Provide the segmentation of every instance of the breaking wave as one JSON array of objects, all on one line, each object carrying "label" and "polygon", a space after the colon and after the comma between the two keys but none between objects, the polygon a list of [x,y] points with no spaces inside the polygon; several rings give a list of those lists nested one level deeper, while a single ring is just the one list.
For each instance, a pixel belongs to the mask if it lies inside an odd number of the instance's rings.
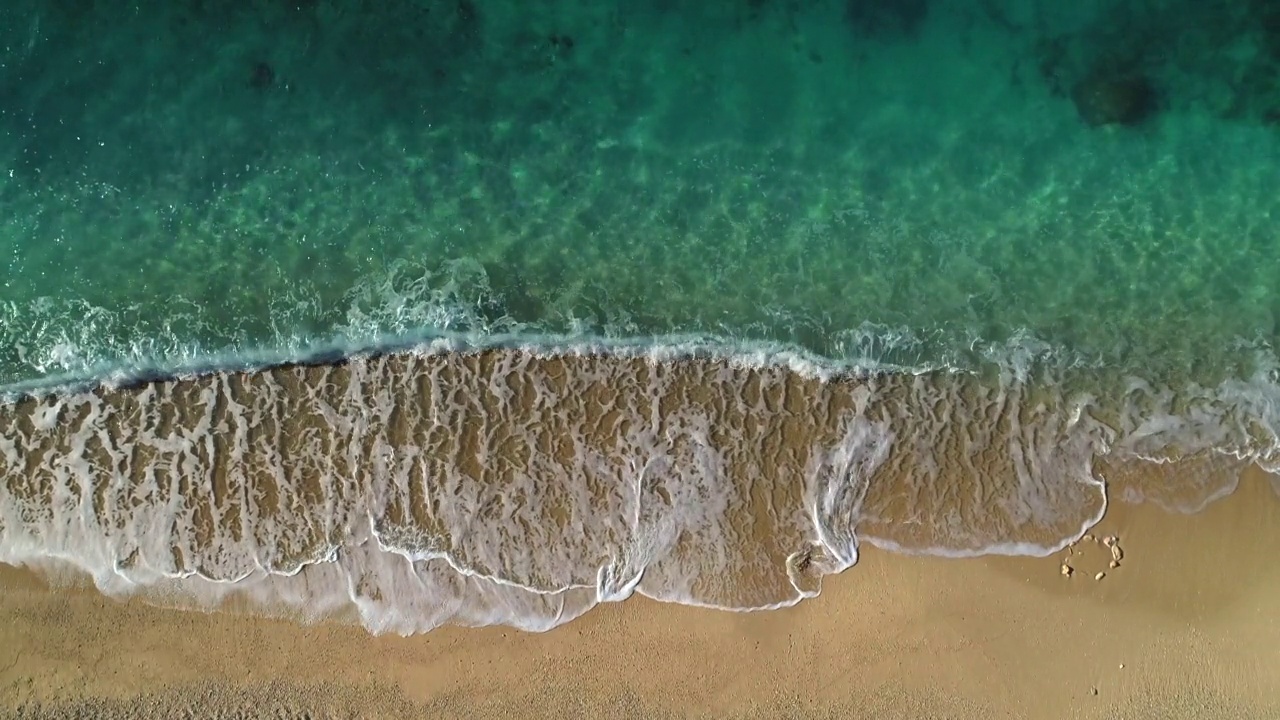
[{"label": "breaking wave", "polygon": [[232,594],[247,595],[265,609],[311,618],[353,613],[372,632],[419,633],[446,623],[548,630],[602,603],[640,594],[664,601],[741,611],[785,607],[819,593],[822,577],[854,565],[861,542],[899,552],[955,556],[1052,553],[1084,534],[1116,499],[1192,513],[1233,490],[1241,470],[1252,462],[1275,471],[1280,387],[1263,348],[1254,378],[1171,390],[1143,380],[1058,362],[1024,343],[979,368],[836,364],[783,347],[685,340],[598,342],[436,335],[429,339],[395,339],[360,348],[326,347],[289,357],[258,355],[9,385],[0,413],[0,562],[85,570],[109,596],[143,595],[182,606],[216,607]]}]

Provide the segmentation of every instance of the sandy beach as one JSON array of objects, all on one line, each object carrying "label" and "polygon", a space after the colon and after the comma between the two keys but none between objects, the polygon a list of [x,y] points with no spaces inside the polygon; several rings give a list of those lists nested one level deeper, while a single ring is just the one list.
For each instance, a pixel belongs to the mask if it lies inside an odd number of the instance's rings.
[{"label": "sandy beach", "polygon": [[[1273,621],[1280,581],[1273,548],[1280,547],[1280,508],[1264,475],[1249,471],[1235,494],[1195,516],[1174,516],[1153,507],[1114,503],[1103,522],[1072,552],[1045,558],[946,559],[898,556],[866,547],[859,565],[827,581],[821,597],[785,611],[739,614],[660,604],[639,598],[603,607],[543,635],[498,628],[445,628],[417,637],[371,636],[361,628],[330,622],[309,626],[234,613],[181,612],[105,599],[90,589],[49,589],[29,572],[8,568],[0,576],[0,706],[19,717],[269,717],[556,717],[1139,718],[1267,718],[1280,716],[1280,627]],[[1102,538],[1118,536],[1123,558],[1115,569]]]},{"label": "sandy beach", "polygon": [[1280,2],[1059,3],[1046,0],[840,0],[836,2],[598,2],[459,0],[128,3],[14,0],[0,10],[0,718],[613,718],[1280,719],[1280,252],[1280,79]]}]

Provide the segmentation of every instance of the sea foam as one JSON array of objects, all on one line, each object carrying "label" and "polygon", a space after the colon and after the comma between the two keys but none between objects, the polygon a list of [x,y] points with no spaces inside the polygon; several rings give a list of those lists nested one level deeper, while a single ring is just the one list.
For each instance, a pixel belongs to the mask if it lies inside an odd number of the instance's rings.
[{"label": "sea foam", "polygon": [[0,410],[0,562],[73,565],[111,596],[140,593],[184,606],[216,607],[231,595],[247,596],[264,609],[311,617],[354,614],[372,632],[413,633],[448,623],[545,630],[636,592],[664,601],[741,611],[784,607],[818,594],[823,576],[855,565],[861,541],[894,551],[952,556],[1051,553],[1077,538],[1104,515],[1109,496],[1192,512],[1231,490],[1242,465],[1272,459],[1274,394],[1262,379],[1173,395],[1131,379],[1118,409],[1018,368],[988,376],[956,371],[841,367],[773,347],[741,352],[696,345],[523,345],[510,341],[479,347],[440,340],[353,354],[318,353],[301,362],[180,372],[136,371],[106,381],[14,390]]}]

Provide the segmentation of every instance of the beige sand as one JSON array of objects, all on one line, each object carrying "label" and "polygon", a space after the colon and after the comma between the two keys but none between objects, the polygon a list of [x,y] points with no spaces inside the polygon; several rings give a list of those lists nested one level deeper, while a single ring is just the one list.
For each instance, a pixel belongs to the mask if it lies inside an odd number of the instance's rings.
[{"label": "beige sand", "polygon": [[624,717],[1060,718],[1280,718],[1280,562],[1280,503],[1256,472],[1246,477],[1237,493],[1196,516],[1173,516],[1151,507],[1114,506],[1094,534],[1119,536],[1124,556],[1117,569],[1102,542],[1083,543],[1069,559],[1074,576],[1060,575],[1063,557],[954,560],[897,556],[867,548],[858,566],[828,581],[823,596],[791,610],[743,615],[664,605],[641,599],[604,607],[547,634],[528,634],[502,629],[443,629],[420,637],[371,637],[361,629],[333,624],[308,627],[240,615],[178,612],[106,600],[87,590],[49,591],[25,572],[8,569],[0,576],[0,706],[23,717],[171,717],[180,710],[234,717]]}]

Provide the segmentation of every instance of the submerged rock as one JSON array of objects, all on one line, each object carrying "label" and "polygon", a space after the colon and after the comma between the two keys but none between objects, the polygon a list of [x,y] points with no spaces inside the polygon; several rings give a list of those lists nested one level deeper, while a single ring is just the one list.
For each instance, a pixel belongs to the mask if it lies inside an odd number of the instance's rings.
[{"label": "submerged rock", "polygon": [[1070,94],[1081,119],[1090,126],[1118,125],[1131,126],[1141,124],[1155,115],[1159,109],[1159,96],[1154,86],[1144,75],[1114,76],[1093,74],[1074,84]]},{"label": "submerged rock", "polygon": [[929,0],[845,0],[845,20],[858,36],[885,39],[895,39],[915,36],[926,18],[929,10]]}]

